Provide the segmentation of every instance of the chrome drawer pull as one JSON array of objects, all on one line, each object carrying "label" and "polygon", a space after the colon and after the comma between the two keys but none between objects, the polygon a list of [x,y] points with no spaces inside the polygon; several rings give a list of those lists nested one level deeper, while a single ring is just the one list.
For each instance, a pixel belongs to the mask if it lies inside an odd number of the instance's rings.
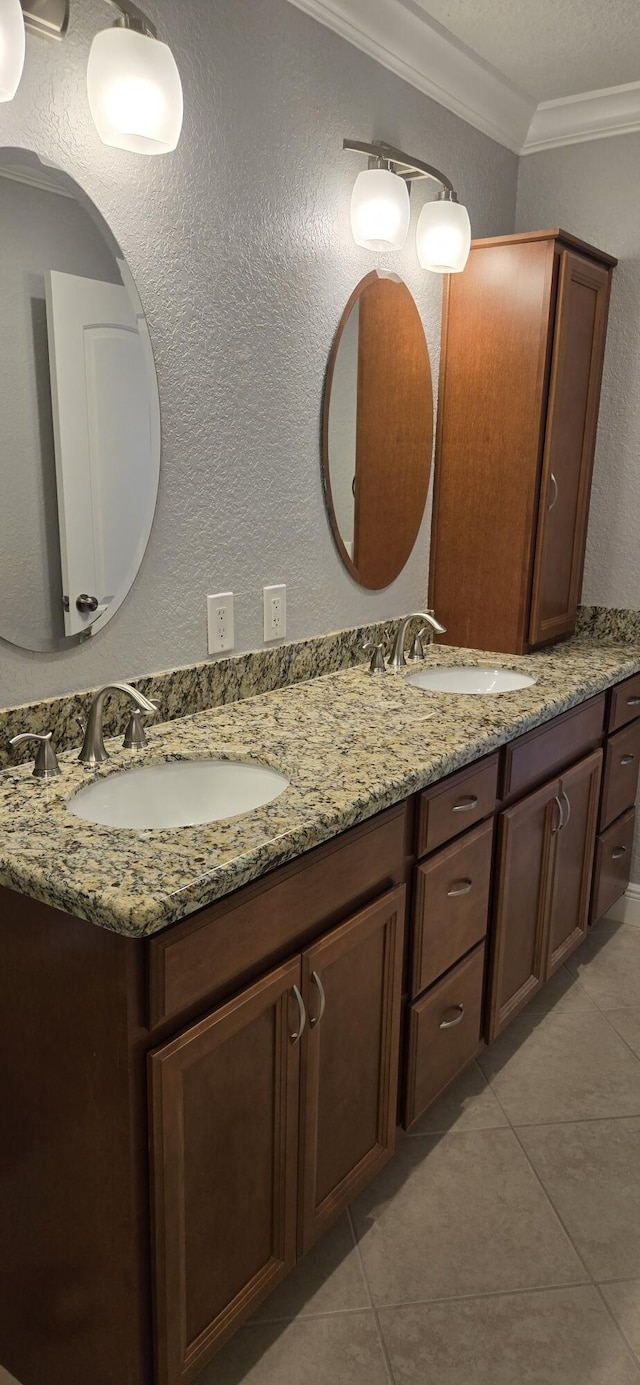
[{"label": "chrome drawer pull", "polygon": [[554,508],[558,499],[559,489],[557,480],[553,472],[550,473],[550,481],[554,489],[553,497],[551,501],[547,506],[547,512],[550,513]]},{"label": "chrome drawer pull", "polygon": [[307,1017],[304,1002],[298,986],[294,985],[292,989],[295,998],[299,1009],[300,1021],[298,1030],[290,1034],[290,1042],[295,1046],[301,1039],[305,1029]]},{"label": "chrome drawer pull", "polygon": [[464,1020],[465,1011],[463,1003],[455,1006],[449,1007],[459,1012],[455,1019],[448,1021],[442,1020],[440,1024],[440,1030],[446,1030],[457,1026]]},{"label": "chrome drawer pull", "polygon": [[615,849],[612,853],[612,860],[617,860],[622,858],[626,853],[627,849],[624,845],[620,847]]},{"label": "chrome drawer pull", "polygon": [[311,979],[318,991],[320,1000],[320,1009],[318,1015],[310,1019],[310,1028],[313,1029],[320,1023],[324,1015],[326,1008],[326,994],[321,979],[315,970],[312,974]]},{"label": "chrome drawer pull", "polygon": [[565,824],[564,821],[564,814],[562,804],[560,798],[556,795],[553,800],[553,803],[557,806],[559,814],[559,820],[557,826],[552,825],[551,829],[552,835],[557,835],[562,829]]},{"label": "chrome drawer pull", "polygon": [[635,756],[632,754],[627,754],[621,758],[620,762],[621,766],[627,766],[635,760]]},{"label": "chrome drawer pull", "polygon": [[469,797],[453,807],[453,813],[472,811],[478,806],[479,800],[477,796],[473,795],[469,795]]},{"label": "chrome drawer pull", "polygon": [[448,892],[448,897],[455,898],[467,895],[471,890],[473,886],[473,882],[471,878],[466,878],[453,886]]},{"label": "chrome drawer pull", "polygon": [[571,814],[571,804],[568,796],[565,791],[562,791],[562,799],[566,802],[567,812],[566,818],[561,825],[563,830],[568,824],[570,820]]},{"label": "chrome drawer pull", "polygon": [[627,706],[635,706],[640,705],[640,696],[632,696],[627,699]]}]

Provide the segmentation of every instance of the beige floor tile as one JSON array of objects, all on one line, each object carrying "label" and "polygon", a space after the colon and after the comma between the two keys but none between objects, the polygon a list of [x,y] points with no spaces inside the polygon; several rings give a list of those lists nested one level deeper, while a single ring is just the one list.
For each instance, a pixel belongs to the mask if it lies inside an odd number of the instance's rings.
[{"label": "beige floor tile", "polygon": [[526,1381],[529,1385],[639,1385],[640,1373],[594,1289],[585,1287],[385,1310],[379,1316],[397,1385],[520,1385]]},{"label": "beige floor tile", "polygon": [[508,1122],[487,1081],[477,1064],[473,1063],[466,1070],[411,1129],[410,1136],[465,1130],[498,1128],[507,1126]]},{"label": "beige floor tile", "polygon": [[640,1277],[640,1118],[524,1128],[518,1131],[524,1147],[574,1243],[594,1278],[598,1280]]},{"label": "beige floor tile", "polygon": [[522,1015],[480,1058],[480,1065],[511,1122],[515,1125],[610,1117],[640,1115],[640,1064],[600,1013],[594,1012],[564,1012],[544,1016]]},{"label": "beige floor tile", "polygon": [[273,1321],[305,1315],[327,1313],[370,1307],[370,1301],[348,1219],[346,1214],[311,1250],[288,1277],[261,1306],[252,1321]]},{"label": "beige floor tile", "polygon": [[395,1160],[354,1203],[352,1213],[368,1282],[377,1304],[392,1304],[516,1288],[583,1282],[586,1276],[511,1130],[486,1130],[403,1141]]},{"label": "beige floor tile", "polygon": [[535,1014],[545,1014],[568,1011],[589,1011],[595,1008],[594,1004],[580,983],[562,966],[545,984],[529,1003],[524,1013],[528,1015]]},{"label": "beige floor tile", "polygon": [[640,1058],[640,1008],[628,1008],[617,1010],[605,1010],[606,1017],[625,1041]]},{"label": "beige floor tile", "polygon": [[19,1385],[19,1382],[5,1370],[0,1365],[0,1385]]},{"label": "beige floor tile", "polygon": [[373,1314],[369,1312],[317,1318],[298,1319],[285,1325],[255,1325],[241,1330],[198,1378],[198,1385],[275,1385],[382,1385],[388,1385],[388,1376]]},{"label": "beige floor tile", "polygon": [[629,1281],[606,1284],[602,1286],[602,1291],[607,1302],[628,1342],[638,1357],[640,1357],[640,1280]]},{"label": "beige floor tile", "polygon": [[593,931],[582,946],[567,963],[567,969],[577,979],[598,1007],[606,1010],[638,1005],[640,998],[640,929],[627,925],[608,925]]}]

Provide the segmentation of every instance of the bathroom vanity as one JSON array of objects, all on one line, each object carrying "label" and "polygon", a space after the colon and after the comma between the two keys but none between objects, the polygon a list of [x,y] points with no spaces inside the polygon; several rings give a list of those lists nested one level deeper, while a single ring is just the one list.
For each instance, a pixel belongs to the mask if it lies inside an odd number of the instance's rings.
[{"label": "bathroom vanity", "polygon": [[[171,910],[180,921],[127,908],[121,881],[107,894],[110,830],[81,823],[64,812],[65,798],[87,771],[67,757],[58,787],[40,788],[24,768],[2,776],[2,812],[12,811],[1,871],[16,887],[0,890],[3,1102],[0,1333],[4,1364],[25,1385],[92,1381],[96,1385],[173,1385],[190,1380],[392,1155],[398,1123],[408,1127],[574,950],[628,882],[640,748],[640,651],[575,641],[560,652],[522,661],[537,683],[505,698],[449,699],[410,688],[402,675],[371,680],[363,670],[335,675],[157,730],[152,754],[175,752],[182,736],[188,756],[201,733],[213,754],[232,726],[237,738],[268,715],[288,726],[306,795],[306,840],[287,861],[282,817],[273,841],[262,840],[273,806],[238,821],[253,879],[233,890],[239,840],[231,842],[228,871],[210,869],[207,827],[186,840],[201,843],[176,879],[178,834],[113,833],[112,868],[126,841],[143,877],[153,850],[158,881],[171,874]],[[336,749],[328,777],[322,726],[312,723],[321,703],[337,705],[347,723],[367,710],[362,743]],[[60,873],[19,856],[27,821],[32,841],[59,842]],[[298,738],[301,703],[307,744],[306,762]],[[312,763],[319,806],[314,846]],[[194,885],[211,900],[194,909]],[[339,780],[342,806],[330,805]]]}]

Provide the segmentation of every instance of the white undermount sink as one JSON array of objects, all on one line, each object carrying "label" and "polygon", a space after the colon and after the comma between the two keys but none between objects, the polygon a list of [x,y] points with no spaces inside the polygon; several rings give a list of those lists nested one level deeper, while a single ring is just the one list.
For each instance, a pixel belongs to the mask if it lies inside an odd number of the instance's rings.
[{"label": "white undermount sink", "polygon": [[410,676],[407,681],[417,688],[438,692],[468,695],[495,695],[527,688],[533,686],[537,680],[527,675],[517,673],[511,670],[482,667],[440,667],[430,670],[424,670]]},{"label": "white undermount sink", "polygon": [[109,775],[80,790],[68,804],[69,810],[78,817],[91,822],[115,828],[166,830],[215,822],[249,812],[270,803],[288,787],[290,781],[277,771],[248,762],[216,760],[180,760],[146,766]]}]

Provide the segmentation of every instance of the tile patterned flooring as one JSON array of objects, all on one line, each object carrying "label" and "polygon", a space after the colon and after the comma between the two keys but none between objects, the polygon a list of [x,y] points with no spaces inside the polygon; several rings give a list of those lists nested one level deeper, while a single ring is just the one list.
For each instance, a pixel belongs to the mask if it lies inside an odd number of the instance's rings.
[{"label": "tile patterned flooring", "polygon": [[[199,1385],[486,1385],[640,1385],[640,928],[604,923],[507,1031],[400,1142],[397,1157],[199,1378]],[[16,1384],[0,1368],[0,1385]]]}]

